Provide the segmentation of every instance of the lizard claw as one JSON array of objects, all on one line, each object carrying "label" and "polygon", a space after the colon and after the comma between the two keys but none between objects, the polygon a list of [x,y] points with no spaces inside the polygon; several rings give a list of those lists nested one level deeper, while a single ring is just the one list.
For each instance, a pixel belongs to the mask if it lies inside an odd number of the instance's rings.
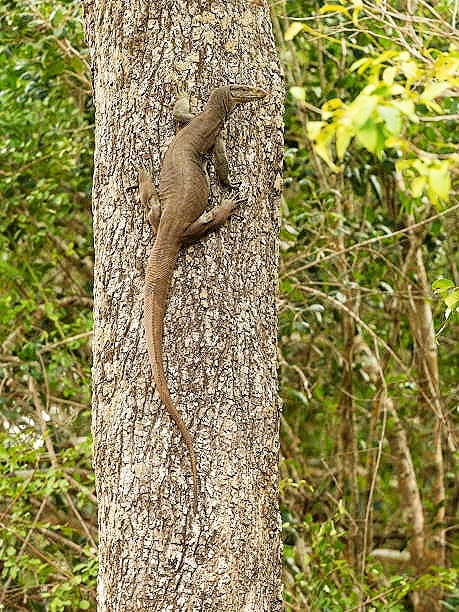
[{"label": "lizard claw", "polygon": [[238,206],[247,202],[249,198],[243,197],[239,197],[241,198],[226,198],[222,201],[222,205],[228,206],[231,210],[233,210],[238,207]]},{"label": "lizard claw", "polygon": [[190,95],[188,90],[185,88],[180,88],[177,88],[177,99],[181,98],[182,99],[184,98],[189,100],[190,99]]},{"label": "lizard claw", "polygon": [[226,186],[230,189],[233,190],[238,190],[242,183],[242,181],[238,175],[237,175],[231,180],[229,180]]}]

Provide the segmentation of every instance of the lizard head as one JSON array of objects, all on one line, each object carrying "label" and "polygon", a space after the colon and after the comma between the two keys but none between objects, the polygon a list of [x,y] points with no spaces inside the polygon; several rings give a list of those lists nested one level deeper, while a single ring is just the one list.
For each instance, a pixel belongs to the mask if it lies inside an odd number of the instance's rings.
[{"label": "lizard head", "polygon": [[211,106],[221,109],[226,117],[230,114],[237,105],[244,103],[261,99],[267,95],[267,92],[260,88],[239,84],[220,87],[212,91],[209,101]]},{"label": "lizard head", "polygon": [[246,85],[236,84],[228,86],[230,99],[233,105],[235,105],[260,99],[264,98],[267,94],[267,92],[260,88]]}]

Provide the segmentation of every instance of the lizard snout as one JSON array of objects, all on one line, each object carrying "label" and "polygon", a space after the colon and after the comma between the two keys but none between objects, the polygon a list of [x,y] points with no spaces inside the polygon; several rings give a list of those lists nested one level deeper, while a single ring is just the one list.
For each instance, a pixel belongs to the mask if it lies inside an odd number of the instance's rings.
[{"label": "lizard snout", "polygon": [[240,103],[247,102],[254,100],[258,100],[264,98],[267,94],[267,92],[261,88],[244,85],[231,85],[229,86],[231,96],[236,103]]}]

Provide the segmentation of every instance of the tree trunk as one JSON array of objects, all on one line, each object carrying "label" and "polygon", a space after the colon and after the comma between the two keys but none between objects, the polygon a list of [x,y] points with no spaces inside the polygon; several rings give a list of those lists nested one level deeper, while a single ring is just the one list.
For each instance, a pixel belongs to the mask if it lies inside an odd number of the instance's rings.
[{"label": "tree trunk", "polygon": [[[278,506],[278,411],[276,364],[277,234],[282,137],[282,83],[267,7],[243,1],[170,2],[144,1],[85,0],[84,9],[86,34],[92,57],[96,116],[96,145],[93,202],[96,259],[93,388],[94,467],[96,471],[100,534],[98,611],[280,611],[280,524]],[[212,88],[230,83],[245,83],[262,87],[270,93],[263,101],[238,107],[227,122],[225,136],[229,160],[241,183],[239,191],[247,199],[225,226],[194,246],[181,250],[168,299],[164,336],[166,374],[172,397],[191,434],[197,457],[200,484],[198,513],[194,515],[190,461],[184,441],[154,390],[144,336],[142,306],[146,261],[154,238],[138,199],[137,168],[150,165],[156,185],[161,159],[176,129],[171,112],[178,89],[189,89],[195,111],[201,111]],[[217,204],[222,191],[212,182],[210,207]]]},{"label": "tree trunk", "polygon": [[[419,233],[413,232],[409,233],[410,249],[412,256],[411,270],[417,282],[410,289],[410,298],[408,318],[415,344],[414,355],[418,371],[418,383],[421,394],[419,402],[419,414],[423,416],[424,421],[433,421],[432,453],[429,460],[433,474],[433,484],[430,501],[436,512],[430,523],[425,525],[425,548],[423,556],[420,560],[413,556],[418,574],[422,575],[430,566],[445,567],[445,548],[446,542],[445,519],[445,490],[444,481],[445,475],[442,445],[442,433],[447,431],[447,420],[443,415],[438,364],[438,354],[431,303],[431,291],[423,258],[422,245],[424,235],[423,230]],[[437,586],[419,594],[418,601],[414,600],[414,612],[440,612],[442,608],[443,590]],[[415,222],[411,217],[409,223]]]}]

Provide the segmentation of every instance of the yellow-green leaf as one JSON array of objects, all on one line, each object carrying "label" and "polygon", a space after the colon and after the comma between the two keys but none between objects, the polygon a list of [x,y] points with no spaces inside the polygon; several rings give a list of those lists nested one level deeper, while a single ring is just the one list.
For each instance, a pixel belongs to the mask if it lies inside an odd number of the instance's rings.
[{"label": "yellow-green leaf", "polygon": [[369,151],[373,153],[376,151],[378,136],[377,127],[373,119],[369,118],[365,124],[356,131],[356,137],[360,144]]},{"label": "yellow-green leaf", "polygon": [[336,151],[338,159],[343,159],[345,153],[354,134],[354,131],[351,126],[342,123],[338,125],[336,132]]},{"label": "yellow-green leaf", "polygon": [[323,109],[327,110],[335,110],[339,108],[343,107],[344,103],[343,102],[340,98],[333,98],[329,100],[323,105]]},{"label": "yellow-green leaf", "polygon": [[440,82],[433,82],[426,86],[424,90],[420,96],[420,101],[424,103],[432,100],[443,93],[449,86],[448,82],[442,81]]},{"label": "yellow-green leaf", "polygon": [[457,75],[459,72],[459,58],[456,53],[441,54],[436,60],[434,64],[434,73],[437,78],[441,80],[447,80],[453,86],[457,84]]},{"label": "yellow-green leaf", "polygon": [[388,87],[388,93],[389,93],[393,96],[402,95],[406,95],[407,91],[403,86],[398,83],[393,83],[392,85]]},{"label": "yellow-green leaf", "polygon": [[326,123],[322,121],[309,121],[307,124],[307,131],[308,137],[312,140],[316,140],[319,134],[323,127]]},{"label": "yellow-green leaf", "polygon": [[419,120],[415,112],[415,106],[413,100],[409,99],[405,99],[397,100],[395,99],[391,101],[392,105],[400,110],[402,114],[406,115],[413,123],[418,123]]},{"label": "yellow-green leaf", "polygon": [[[329,146],[334,134],[334,129],[330,125],[322,124],[322,126],[317,132],[317,126],[313,126],[313,131],[315,131],[314,142],[314,147],[317,153],[329,166],[333,171],[338,172],[339,168],[332,160],[330,156]],[[308,125],[308,132],[310,135],[310,129],[311,123],[322,123],[320,122],[310,122]]]},{"label": "yellow-green leaf", "polygon": [[378,97],[361,93],[357,97],[349,106],[346,112],[346,114],[351,120],[355,128],[359,128],[365,124],[369,118],[377,104]]},{"label": "yellow-green leaf", "polygon": [[383,72],[382,79],[387,85],[392,85],[394,81],[395,77],[397,73],[397,68],[394,66],[390,66],[386,68],[385,68]]},{"label": "yellow-green leaf", "polygon": [[296,86],[292,86],[289,90],[293,98],[300,101],[305,102],[306,98],[306,92],[304,87]]},{"label": "yellow-green leaf", "polygon": [[383,120],[387,130],[391,135],[396,136],[400,134],[402,130],[402,121],[401,114],[399,109],[392,106],[386,105],[378,105],[377,109],[380,116]]},{"label": "yellow-green leaf", "polygon": [[430,165],[428,161],[424,158],[419,158],[406,160],[406,168],[412,168],[416,170],[421,176],[428,176],[430,169]]},{"label": "yellow-green leaf", "polygon": [[296,21],[291,23],[289,27],[287,29],[284,35],[284,39],[287,41],[293,40],[293,39],[297,34],[303,30],[303,26],[302,23]]},{"label": "yellow-green leaf", "polygon": [[409,83],[415,80],[420,75],[420,71],[416,62],[412,60],[402,61],[400,64],[400,68]]},{"label": "yellow-green leaf", "polygon": [[353,23],[357,28],[358,26],[358,17],[361,10],[360,7],[355,7],[352,14],[352,19]]},{"label": "yellow-green leaf", "polygon": [[442,113],[442,108],[434,99],[444,93],[448,89],[449,85],[446,81],[442,81],[440,82],[434,82],[427,85],[422,93],[419,98],[420,102],[426,105],[427,108],[432,111],[438,113]]},{"label": "yellow-green leaf", "polygon": [[453,291],[447,296],[444,299],[445,304],[450,308],[454,308],[458,303],[459,305],[459,289],[456,289]]},{"label": "yellow-green leaf", "polygon": [[419,198],[422,194],[423,193],[426,186],[426,178],[422,176],[417,176],[419,177],[414,178],[411,184],[411,191],[413,198]]},{"label": "yellow-green leaf", "polygon": [[424,101],[425,106],[427,107],[429,111],[439,114],[441,114],[443,109],[442,108],[438,103],[432,100],[430,101]]},{"label": "yellow-green leaf", "polygon": [[322,14],[329,12],[337,12],[349,14],[347,8],[341,5],[335,4],[327,4],[320,8],[319,13]]},{"label": "yellow-green leaf", "polygon": [[448,200],[451,184],[451,180],[448,163],[442,162],[438,162],[430,167],[428,175],[429,186],[428,193],[433,204],[437,204],[439,199],[444,201]]},{"label": "yellow-green leaf", "polygon": [[316,142],[315,149],[317,153],[327,164],[334,172],[339,172],[340,168],[331,160],[329,149],[327,144],[323,142]]},{"label": "yellow-green leaf", "polygon": [[367,67],[371,66],[374,63],[372,59],[365,57],[355,61],[350,67],[349,70],[352,72],[356,70],[360,73],[364,71]]},{"label": "yellow-green leaf", "polygon": [[[396,150],[403,151],[407,149],[407,144],[405,140],[401,138],[395,137],[387,137],[385,143],[386,147],[395,149]],[[396,166],[398,169],[399,165],[399,162],[396,162]]]},{"label": "yellow-green leaf", "polygon": [[432,289],[436,292],[444,292],[454,287],[454,282],[450,279],[445,278],[442,278],[438,279],[432,283]]}]

